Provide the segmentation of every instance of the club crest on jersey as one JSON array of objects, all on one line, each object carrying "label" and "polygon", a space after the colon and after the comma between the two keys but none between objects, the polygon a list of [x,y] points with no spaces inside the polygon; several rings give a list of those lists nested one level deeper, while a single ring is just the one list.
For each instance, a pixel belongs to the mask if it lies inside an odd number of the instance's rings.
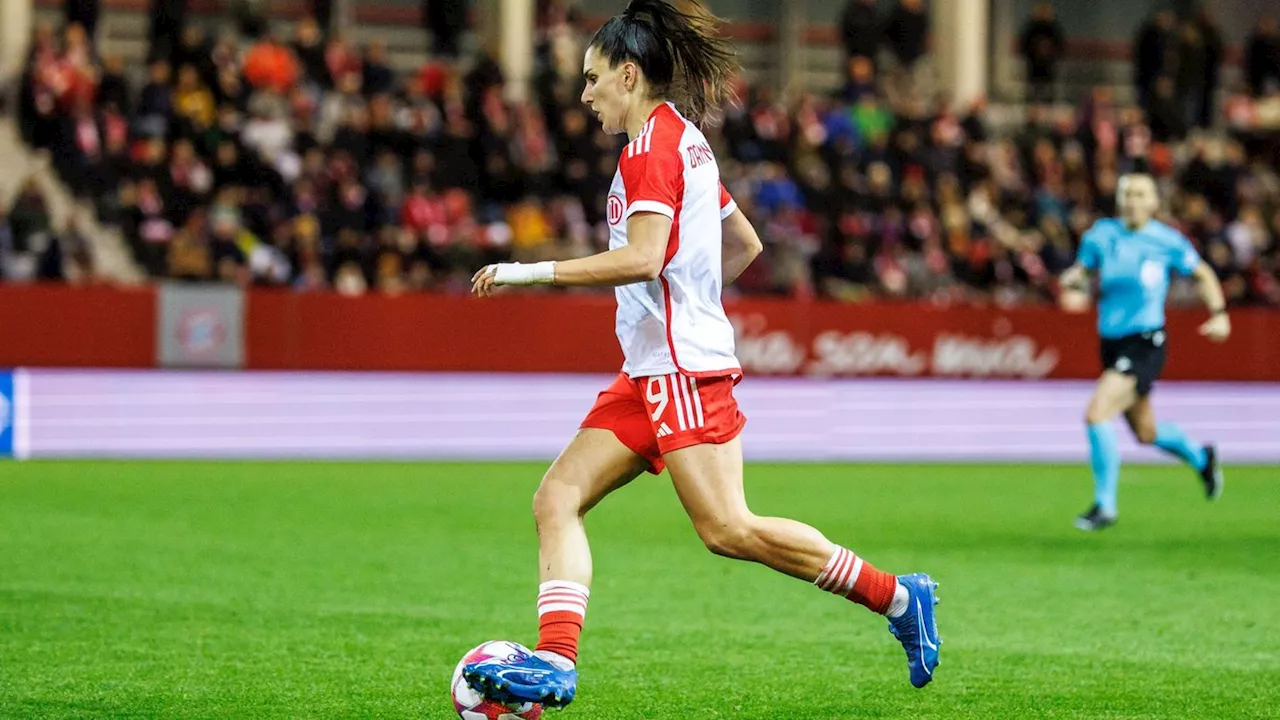
[{"label": "club crest on jersey", "polygon": [[608,196],[607,209],[608,221],[610,225],[617,225],[622,219],[624,211],[624,207],[622,199],[617,194],[612,194]]}]

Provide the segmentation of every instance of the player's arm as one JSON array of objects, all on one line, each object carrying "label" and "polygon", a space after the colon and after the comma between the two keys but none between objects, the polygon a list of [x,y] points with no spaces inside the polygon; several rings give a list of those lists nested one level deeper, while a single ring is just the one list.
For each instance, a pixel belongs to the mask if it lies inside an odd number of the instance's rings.
[{"label": "player's arm", "polygon": [[1222,342],[1229,337],[1231,330],[1230,320],[1226,308],[1225,294],[1214,270],[1209,264],[1200,260],[1190,275],[1195,279],[1199,295],[1211,314],[1211,318],[1200,326],[1199,332],[1214,342]]},{"label": "player's arm", "polygon": [[1097,271],[1100,267],[1102,255],[1100,229],[1096,226],[1086,231],[1082,237],[1075,263],[1059,276],[1059,282],[1063,287],[1080,292],[1088,292],[1090,285],[1090,274]]},{"label": "player's arm", "polygon": [[743,213],[735,208],[722,222],[722,277],[726,285],[736,280],[763,250],[763,245],[753,226]]},{"label": "player's arm", "polygon": [[553,284],[567,286],[618,286],[656,279],[662,271],[680,194],[679,186],[684,168],[684,161],[676,144],[661,140],[654,147],[631,145],[619,160],[619,173],[623,182],[628,205],[624,215],[627,226],[627,243],[622,247],[592,256],[558,262],[545,262],[528,265],[509,263],[488,266],[473,276],[473,292],[481,296],[490,295],[495,285]]},{"label": "player's arm", "polygon": [[1062,272],[1059,278],[1060,285],[1065,288],[1080,292],[1088,292],[1090,288],[1090,270],[1083,265],[1076,263]]},{"label": "player's arm", "polygon": [[591,256],[554,263],[553,284],[567,286],[616,286],[654,280],[661,273],[673,223],[671,218],[657,212],[635,212],[627,220],[627,246]]},{"label": "player's arm", "polygon": [[550,284],[579,287],[611,287],[652,280],[658,277],[664,265],[666,250],[672,227],[672,219],[657,212],[635,212],[627,220],[628,244],[620,248],[581,258],[562,261],[550,261],[530,264],[504,263],[484,267],[473,276],[473,293],[482,297],[490,296],[497,285],[523,285]]},{"label": "player's arm", "polygon": [[1059,275],[1059,282],[1062,287],[1079,292],[1087,293],[1090,288],[1090,274],[1097,271],[1100,266],[1102,255],[1100,229],[1096,226],[1086,231],[1082,238],[1075,263]]}]

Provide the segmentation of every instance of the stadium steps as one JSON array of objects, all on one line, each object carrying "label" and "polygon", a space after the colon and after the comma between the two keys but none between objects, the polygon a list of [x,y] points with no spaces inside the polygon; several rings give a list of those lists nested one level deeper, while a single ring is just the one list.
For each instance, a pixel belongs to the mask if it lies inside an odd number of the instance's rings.
[{"label": "stadium steps", "polygon": [[142,283],[146,276],[135,262],[119,230],[110,228],[99,223],[92,205],[86,201],[77,200],[59,179],[45,155],[31,150],[22,141],[15,123],[11,118],[3,117],[0,121],[0,157],[5,158],[5,172],[0,174],[0,206],[9,207],[17,195],[29,180],[35,182],[44,198],[55,233],[62,234],[74,225],[88,244],[89,252],[95,268],[100,276],[125,284]]}]

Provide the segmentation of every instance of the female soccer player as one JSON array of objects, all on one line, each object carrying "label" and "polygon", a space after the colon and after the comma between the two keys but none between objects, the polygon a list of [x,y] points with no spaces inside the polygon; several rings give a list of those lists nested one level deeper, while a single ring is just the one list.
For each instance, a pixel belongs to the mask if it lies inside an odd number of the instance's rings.
[{"label": "female soccer player", "polygon": [[1180,232],[1152,218],[1160,205],[1154,178],[1143,173],[1122,176],[1117,189],[1121,217],[1100,220],[1083,236],[1076,263],[1060,276],[1063,286],[1087,291],[1090,271],[1099,274],[1098,324],[1103,370],[1085,414],[1095,488],[1094,504],[1074,521],[1077,528],[1088,531],[1104,529],[1116,522],[1120,455],[1111,421],[1122,412],[1139,443],[1153,444],[1197,469],[1208,499],[1217,499],[1223,490],[1223,481],[1215,448],[1192,441],[1179,426],[1171,422],[1157,423],[1150,401],[1151,390],[1166,361],[1164,310],[1171,270],[1195,277],[1201,297],[1212,315],[1198,330],[1215,343],[1225,341],[1231,330],[1222,288],[1215,274]]},{"label": "female soccer player", "polygon": [[935,583],[924,573],[894,577],[798,521],[753,515],[744,498],[742,453],[739,434],[745,422],[732,392],[742,373],[734,352],[734,331],[721,305],[722,284],[737,277],[762,249],[756,232],[721,185],[716,158],[696,123],[708,121],[721,102],[735,67],[733,46],[717,36],[716,19],[695,2],[682,11],[663,0],[632,0],[623,13],[610,19],[594,36],[584,56],[585,102],[609,133],[629,135],[607,200],[611,250],[589,257],[558,262],[489,265],[475,274],[473,292],[483,298],[500,285],[614,286],[617,301],[616,332],[626,358],[620,375],[599,397],[574,438],[546,473],[532,503],[540,542],[539,637],[534,656],[469,665],[463,670],[469,683],[492,700],[564,706],[576,695],[576,654],[592,580],[592,562],[582,518],[604,497],[644,473],[668,469],[679,498],[707,548],[720,556],[757,562],[847,598],[889,618],[890,629],[907,651],[911,684],[921,688],[932,679],[940,644],[934,617]]}]

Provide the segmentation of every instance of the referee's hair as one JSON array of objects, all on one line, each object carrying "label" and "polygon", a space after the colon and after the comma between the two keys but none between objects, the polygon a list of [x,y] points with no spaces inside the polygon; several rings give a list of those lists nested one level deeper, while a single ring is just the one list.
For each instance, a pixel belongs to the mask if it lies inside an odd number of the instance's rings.
[{"label": "referee's hair", "polygon": [[1138,171],[1132,171],[1123,175],[1118,179],[1116,188],[1117,196],[1122,196],[1128,184],[1134,180],[1141,180],[1150,183],[1153,190],[1158,196],[1159,189],[1154,176],[1148,172]]}]

